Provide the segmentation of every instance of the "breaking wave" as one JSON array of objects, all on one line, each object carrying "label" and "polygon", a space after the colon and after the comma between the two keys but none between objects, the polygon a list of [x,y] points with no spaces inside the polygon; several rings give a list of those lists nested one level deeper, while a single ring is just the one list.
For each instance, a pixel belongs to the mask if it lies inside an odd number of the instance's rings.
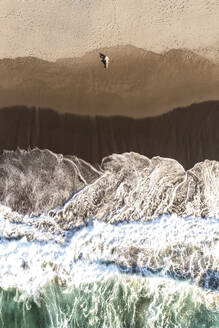
[{"label": "breaking wave", "polygon": [[29,151],[4,152],[0,158],[0,257],[0,306],[1,310],[0,327],[130,327],[189,328],[210,327],[217,328],[219,324],[219,162],[206,160],[187,171],[175,160],[158,157],[150,159],[136,153],[114,154],[103,159],[101,166],[96,168],[74,156],[57,155],[47,150],[34,149]]}]

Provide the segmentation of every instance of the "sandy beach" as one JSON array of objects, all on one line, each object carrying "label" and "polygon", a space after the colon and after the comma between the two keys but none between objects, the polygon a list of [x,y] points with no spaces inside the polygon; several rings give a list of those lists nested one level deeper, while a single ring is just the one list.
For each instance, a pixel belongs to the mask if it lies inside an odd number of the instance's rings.
[{"label": "sandy beach", "polygon": [[[51,108],[56,110],[60,113],[73,113],[87,115],[121,115],[133,117],[145,117],[158,115],[177,107],[181,107],[204,101],[219,99],[219,65],[205,57],[184,49],[175,49],[159,54],[131,46],[117,46],[117,47],[98,49],[81,57],[60,59],[55,62],[50,62],[32,57],[0,60],[0,107],[22,105]],[[105,70],[99,58],[99,50],[111,57],[109,69]]]}]

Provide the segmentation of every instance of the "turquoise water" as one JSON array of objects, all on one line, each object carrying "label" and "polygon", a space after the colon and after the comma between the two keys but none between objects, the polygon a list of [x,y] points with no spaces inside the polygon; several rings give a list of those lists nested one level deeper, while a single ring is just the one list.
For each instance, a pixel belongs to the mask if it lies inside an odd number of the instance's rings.
[{"label": "turquoise water", "polygon": [[56,328],[73,327],[87,327],[91,328],[104,327],[114,328],[133,327],[139,328],[144,327],[162,328],[167,327],[171,328],[175,327],[182,328],[196,328],[207,327],[215,328],[219,327],[218,295],[210,295],[198,288],[193,287],[185,283],[162,279],[150,278],[132,277],[121,275],[120,275],[90,283],[85,283],[65,289],[54,282],[52,282],[46,286],[35,295],[30,297],[20,292],[16,289],[11,289],[6,291],[2,290],[0,294],[1,318],[1,327],[20,327],[27,328],[52,327]]}]

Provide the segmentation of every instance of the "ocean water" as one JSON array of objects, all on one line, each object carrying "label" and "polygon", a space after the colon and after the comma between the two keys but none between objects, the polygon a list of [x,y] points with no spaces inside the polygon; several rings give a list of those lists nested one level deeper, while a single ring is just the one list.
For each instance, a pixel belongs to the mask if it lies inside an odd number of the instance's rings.
[{"label": "ocean water", "polygon": [[[48,232],[38,231],[30,223],[30,217],[23,216],[23,223],[9,222],[6,217],[16,215],[8,208],[1,205],[0,212],[0,306],[1,312],[0,327],[118,327],[178,327],[182,328],[219,327],[219,219],[181,218],[175,215],[164,215],[153,220],[112,224],[90,219],[88,224],[64,233],[60,236],[48,236]],[[40,216],[34,220],[42,220]]]},{"label": "ocean water", "polygon": [[[176,161],[159,158],[150,160],[138,154],[129,154],[112,156],[105,158],[99,171],[74,158],[65,162],[63,158],[54,154],[38,151],[18,153],[6,153],[4,161],[0,158],[1,179],[0,232],[0,327],[15,328],[68,328],[72,327],[113,328],[219,328],[219,244],[218,163],[208,161],[198,164],[191,170],[186,172]],[[51,179],[51,171],[56,178]]]}]

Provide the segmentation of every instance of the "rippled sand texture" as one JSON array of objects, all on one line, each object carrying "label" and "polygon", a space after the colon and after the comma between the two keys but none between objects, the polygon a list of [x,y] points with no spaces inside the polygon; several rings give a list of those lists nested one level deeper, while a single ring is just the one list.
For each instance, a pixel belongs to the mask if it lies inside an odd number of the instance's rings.
[{"label": "rippled sand texture", "polygon": [[12,3],[3,1],[0,3],[1,21],[0,19],[1,39],[0,57],[32,55],[49,60],[62,57],[80,56],[86,52],[97,48],[122,44],[130,44],[157,52],[161,52],[166,49],[176,48],[201,49],[214,49],[218,44],[218,32],[219,28],[218,15],[218,0],[200,0],[196,1],[188,0],[146,0],[125,0],[115,1],[89,0],[83,1],[79,0],[69,1],[39,0],[36,6],[34,1],[24,1],[14,0]]},{"label": "rippled sand texture", "polygon": [[31,57],[12,59],[0,59],[0,107],[6,106],[21,105],[48,107],[55,109],[62,113],[64,112],[95,115],[122,115],[134,117],[142,117],[158,115],[177,107],[190,105],[195,102],[219,99],[219,64],[186,49],[171,50],[160,54],[148,51],[131,46],[116,46],[111,48],[99,49],[111,58],[109,69],[105,70],[99,58],[99,50],[92,51],[81,57],[66,59],[60,59],[55,62],[50,62]]}]

